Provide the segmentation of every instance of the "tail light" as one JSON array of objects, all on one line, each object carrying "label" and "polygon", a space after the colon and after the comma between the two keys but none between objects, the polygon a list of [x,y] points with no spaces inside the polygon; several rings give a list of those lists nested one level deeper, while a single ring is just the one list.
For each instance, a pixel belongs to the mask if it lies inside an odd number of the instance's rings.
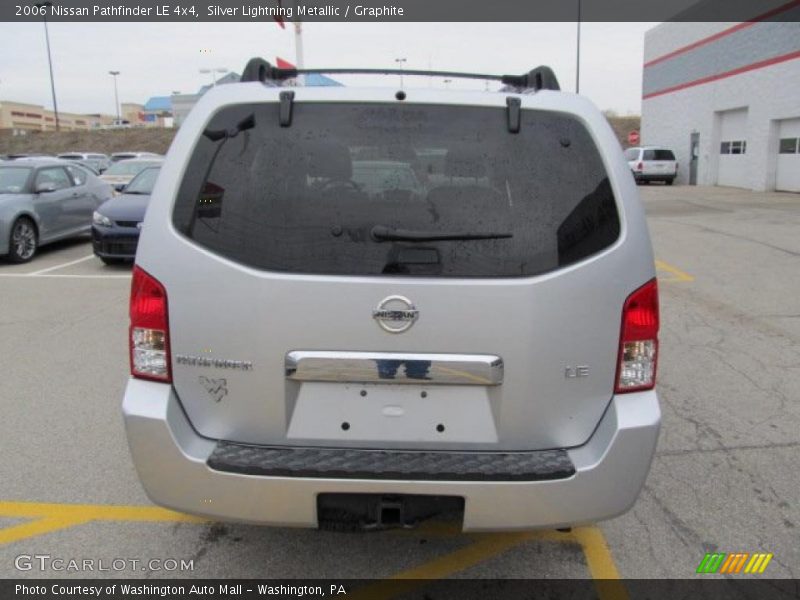
[{"label": "tail light", "polygon": [[643,171],[643,164],[644,163],[640,162],[636,165],[636,171]]},{"label": "tail light", "polygon": [[622,314],[622,321],[615,393],[622,393],[652,389],[655,384],[658,347],[659,312],[657,280],[653,279],[632,293],[625,301]]},{"label": "tail light", "polygon": [[167,299],[167,293],[162,284],[142,269],[135,265],[133,273],[130,302],[130,326],[129,335],[131,376],[171,383],[171,377]]}]

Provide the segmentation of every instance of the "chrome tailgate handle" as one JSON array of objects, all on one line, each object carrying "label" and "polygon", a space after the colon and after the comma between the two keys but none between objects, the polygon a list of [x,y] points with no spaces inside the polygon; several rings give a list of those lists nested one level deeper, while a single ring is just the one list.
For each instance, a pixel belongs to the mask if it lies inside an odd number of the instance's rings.
[{"label": "chrome tailgate handle", "polygon": [[297,350],[288,352],[285,358],[285,375],[289,380],[349,383],[374,383],[444,385],[472,385],[493,386],[502,384],[504,369],[502,358],[494,355],[364,352],[320,351],[303,351]]}]

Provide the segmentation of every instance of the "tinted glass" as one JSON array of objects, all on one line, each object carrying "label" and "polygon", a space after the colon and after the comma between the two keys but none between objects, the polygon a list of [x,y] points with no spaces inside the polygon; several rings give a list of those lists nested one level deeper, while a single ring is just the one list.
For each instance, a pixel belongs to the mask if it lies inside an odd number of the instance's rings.
[{"label": "tinted glass", "polygon": [[148,168],[139,173],[125,188],[125,193],[144,194],[150,194],[155,184],[160,168],[154,167],[152,168]]},{"label": "tinted glass", "polygon": [[644,150],[643,153],[643,160],[648,161],[656,160],[655,159],[656,155],[654,150]]},{"label": "tinted glass", "polygon": [[69,166],[68,165],[67,169],[76,185],[81,185],[85,184],[88,176],[87,172],[77,167]]},{"label": "tinted glass", "polygon": [[[226,108],[214,117],[195,148],[176,199],[173,217],[176,228],[204,247],[246,265],[269,270],[319,274],[478,277],[511,277],[542,273],[584,258],[612,244],[619,236],[619,219],[609,181],[596,147],[583,125],[567,116],[537,111],[523,111],[520,134],[508,133],[506,109],[396,104],[378,105],[296,103],[290,127],[280,127],[277,104],[242,105]],[[379,241],[373,236],[376,226],[423,236],[471,234],[493,235],[495,239],[399,241]]]},{"label": "tinted glass", "polygon": [[798,144],[798,138],[785,138],[780,140],[779,145],[779,154],[792,154],[797,152]]},{"label": "tinted glass", "polygon": [[36,176],[35,183],[35,188],[42,184],[49,184],[56,190],[72,187],[72,182],[66,172],[63,168],[57,167],[59,168],[47,168],[39,170]]},{"label": "tinted glass", "polygon": [[676,160],[672,151],[668,150],[655,150],[654,152],[655,156],[655,160],[670,161]]},{"label": "tinted glass", "polygon": [[17,167],[0,167],[0,194],[19,193],[24,191],[26,183],[30,175],[31,168]]},{"label": "tinted glass", "polygon": [[114,176],[117,175],[123,176],[128,175],[136,175],[145,168],[158,165],[159,163],[143,161],[121,161],[114,164],[105,171],[104,175]]}]

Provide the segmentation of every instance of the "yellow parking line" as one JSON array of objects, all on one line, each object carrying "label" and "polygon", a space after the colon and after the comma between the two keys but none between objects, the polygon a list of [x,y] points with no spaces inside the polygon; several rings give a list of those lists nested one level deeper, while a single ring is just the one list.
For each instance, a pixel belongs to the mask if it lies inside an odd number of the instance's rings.
[{"label": "yellow parking line", "polygon": [[0,529],[0,545],[15,542],[24,539],[67,528],[85,523],[87,521],[75,518],[56,517],[47,517]]},{"label": "yellow parking line", "polygon": [[153,506],[98,505],[80,504],[66,504],[23,502],[0,502],[0,516],[28,518],[63,517],[88,521],[93,520],[140,521],[194,522],[198,523],[207,521],[205,519]]},{"label": "yellow parking line", "polygon": [[[467,569],[528,541],[542,541],[579,544],[584,554],[600,600],[628,600],[628,596],[602,531],[597,526],[576,528],[570,533],[547,530],[491,534],[487,533],[466,534],[466,538],[473,541],[468,545],[413,568],[395,574],[390,579],[378,582],[356,591],[355,598],[383,599],[393,597],[425,584],[425,580],[445,578],[454,573]],[[0,545],[95,521],[181,522],[204,523],[209,520],[153,506],[100,505],[21,502],[0,502],[0,517],[33,519],[31,521],[0,529]],[[457,526],[451,523],[430,523],[408,533],[439,537],[454,537],[462,535]]]},{"label": "yellow parking line", "polygon": [[620,576],[602,531],[597,526],[576,528],[572,533],[582,548],[600,600],[628,600],[627,590],[620,580]]},{"label": "yellow parking line", "polygon": [[32,521],[0,529],[0,545],[43,534],[60,529],[95,521],[183,522],[200,523],[207,521],[201,518],[151,506],[90,505],[19,502],[0,502],[0,517],[34,519]]},{"label": "yellow parking line", "polygon": [[670,273],[673,277],[663,280],[666,281],[674,281],[689,282],[694,281],[694,277],[672,265],[660,260],[656,260],[655,263],[656,269]]},{"label": "yellow parking line", "polygon": [[528,532],[520,533],[494,534],[484,535],[478,540],[463,548],[436,558],[420,566],[397,573],[389,578],[357,590],[348,596],[355,599],[386,600],[426,585],[425,580],[440,579],[473,566],[526,541],[536,534]]},{"label": "yellow parking line", "polygon": [[[541,541],[578,544],[584,554],[600,600],[629,600],[629,596],[616,567],[602,531],[597,526],[576,528],[570,533],[549,530],[496,534],[467,534],[477,541],[465,547],[414,568],[400,572],[387,579],[358,590],[350,597],[386,600],[409,592],[425,585],[425,580],[443,578],[481,563],[518,545],[530,541]],[[453,537],[460,535],[452,525],[444,524],[421,531],[427,535],[442,537]],[[408,533],[421,533],[419,528]]]}]

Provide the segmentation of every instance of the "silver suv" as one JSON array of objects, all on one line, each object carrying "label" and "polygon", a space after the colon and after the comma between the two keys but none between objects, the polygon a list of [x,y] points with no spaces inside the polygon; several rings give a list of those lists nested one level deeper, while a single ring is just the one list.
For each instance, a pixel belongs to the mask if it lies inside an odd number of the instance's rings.
[{"label": "silver suv", "polygon": [[464,531],[560,527],[614,517],[632,507],[647,476],[659,432],[660,410],[654,387],[658,344],[658,297],[650,239],[634,182],[612,130],[598,110],[584,98],[560,92],[551,70],[542,67],[522,76],[498,76],[506,85],[500,92],[285,87],[283,81],[298,74],[254,58],[239,85],[219,86],[203,96],[179,131],[165,161],[144,222],[133,275],[130,311],[130,377],[122,404],[129,443],[141,481],[153,502],[188,513],[273,525],[370,528],[407,526],[441,511],[462,514]]}]

